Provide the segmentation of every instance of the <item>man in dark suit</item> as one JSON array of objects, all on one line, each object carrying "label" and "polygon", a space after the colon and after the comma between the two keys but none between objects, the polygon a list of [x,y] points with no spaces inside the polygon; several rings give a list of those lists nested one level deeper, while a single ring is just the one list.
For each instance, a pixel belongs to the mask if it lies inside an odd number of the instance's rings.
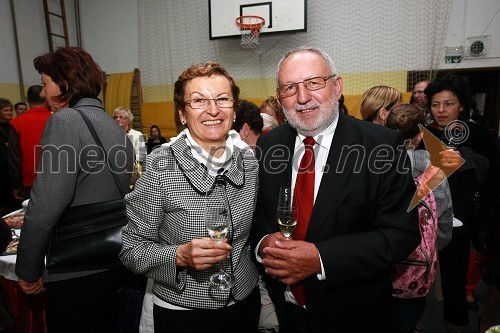
[{"label": "man in dark suit", "polygon": [[[279,63],[277,76],[278,84],[277,95],[283,107],[288,123],[260,137],[257,143],[257,156],[260,162],[260,187],[252,234],[258,261],[262,263],[265,272],[264,277],[277,312],[281,332],[360,332],[387,332],[388,311],[392,289],[390,275],[394,264],[403,259],[415,249],[420,240],[416,210],[406,213],[415,189],[402,139],[397,132],[346,116],[338,111],[338,102],[342,93],[343,83],[330,57],[318,49],[302,47],[286,54]],[[293,201],[299,212],[298,227],[289,241],[278,230],[276,212],[280,187],[292,187]],[[312,170],[304,171],[302,160],[308,154],[313,155]],[[304,181],[303,174],[309,174],[308,180]],[[304,198],[304,193],[310,193],[309,198]]]}]

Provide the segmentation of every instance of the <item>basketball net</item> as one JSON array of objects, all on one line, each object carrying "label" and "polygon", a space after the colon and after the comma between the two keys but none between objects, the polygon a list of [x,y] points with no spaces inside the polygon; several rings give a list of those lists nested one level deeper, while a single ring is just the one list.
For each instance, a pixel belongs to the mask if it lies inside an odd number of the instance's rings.
[{"label": "basketball net", "polygon": [[244,48],[257,48],[260,32],[261,27],[264,26],[265,22],[264,18],[257,16],[250,16],[241,16],[236,19],[236,24],[240,30],[241,36],[241,46]]}]

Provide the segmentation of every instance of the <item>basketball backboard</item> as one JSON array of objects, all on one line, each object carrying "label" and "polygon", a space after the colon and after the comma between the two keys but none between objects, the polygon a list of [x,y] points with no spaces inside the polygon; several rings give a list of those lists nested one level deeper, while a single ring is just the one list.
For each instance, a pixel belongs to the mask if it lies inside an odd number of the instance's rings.
[{"label": "basketball backboard", "polygon": [[209,22],[210,40],[216,39],[234,37],[241,37],[240,31],[235,22],[236,18],[243,15],[256,15],[265,18],[265,24],[261,29],[261,35],[282,33],[287,32],[302,32],[307,31],[307,0],[274,0],[270,1],[256,0],[209,0]]}]

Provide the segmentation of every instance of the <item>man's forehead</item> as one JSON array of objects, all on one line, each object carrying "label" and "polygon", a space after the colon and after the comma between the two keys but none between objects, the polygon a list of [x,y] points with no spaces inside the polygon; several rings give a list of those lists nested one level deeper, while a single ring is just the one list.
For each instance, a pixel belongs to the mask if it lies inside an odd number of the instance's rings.
[{"label": "man's forehead", "polygon": [[317,76],[322,76],[332,74],[325,60],[318,54],[310,52],[299,52],[288,57],[283,63],[278,76],[279,81],[302,81],[302,80]]},{"label": "man's forehead", "polygon": [[284,66],[288,63],[304,63],[310,65],[322,66],[327,66],[326,61],[319,54],[312,52],[298,52],[291,55],[284,61],[283,66]]},{"label": "man's forehead", "polygon": [[426,82],[420,82],[415,85],[414,90],[423,90],[427,87],[428,83]]}]

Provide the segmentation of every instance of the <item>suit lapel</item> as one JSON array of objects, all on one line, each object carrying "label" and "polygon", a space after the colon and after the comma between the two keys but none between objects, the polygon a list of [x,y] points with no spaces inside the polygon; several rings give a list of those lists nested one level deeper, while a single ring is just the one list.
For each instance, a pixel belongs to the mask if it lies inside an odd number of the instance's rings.
[{"label": "suit lapel", "polygon": [[[170,146],[172,150],[174,158],[177,160],[178,166],[186,179],[196,192],[202,195],[208,190],[209,186],[214,182],[215,178],[209,174],[205,166],[196,160],[190,152],[190,147],[188,147],[185,140],[186,136],[184,135],[179,138]],[[210,182],[206,182],[209,178]]]},{"label": "suit lapel", "polygon": [[288,158],[284,172],[279,173],[277,179],[276,198],[278,198],[279,192],[279,187],[291,187],[291,183],[293,162],[295,143],[296,138],[297,134],[296,130],[292,128],[289,124],[286,124],[287,130],[281,138],[279,149],[285,149],[286,152],[290,152],[287,155]]},{"label": "suit lapel", "polygon": [[[316,198],[305,239],[306,241],[312,239],[319,230],[332,210],[338,203],[339,196],[342,191],[347,180],[353,172],[357,158],[356,154],[350,154],[348,155],[346,151],[342,152],[342,149],[346,149],[350,146],[356,144],[350,124],[344,115],[340,113],[339,118],[325,167],[328,167],[327,171],[323,174],[320,186]],[[339,162],[339,158],[343,155],[343,160]]]},{"label": "suit lapel", "polygon": [[[272,212],[269,212],[270,216],[275,216],[275,209],[278,205],[279,187],[291,187],[292,169],[293,156],[296,136],[297,136],[297,132],[288,124],[284,124],[283,127],[286,128],[280,136],[268,144],[270,145],[264,156],[260,156],[261,161],[263,162],[260,167],[265,168],[268,172],[264,173],[260,170],[261,174],[267,174],[264,180],[261,178],[261,188],[266,188],[267,193],[263,196],[269,201],[268,207],[272,208]],[[279,163],[275,161],[279,159]]]}]

